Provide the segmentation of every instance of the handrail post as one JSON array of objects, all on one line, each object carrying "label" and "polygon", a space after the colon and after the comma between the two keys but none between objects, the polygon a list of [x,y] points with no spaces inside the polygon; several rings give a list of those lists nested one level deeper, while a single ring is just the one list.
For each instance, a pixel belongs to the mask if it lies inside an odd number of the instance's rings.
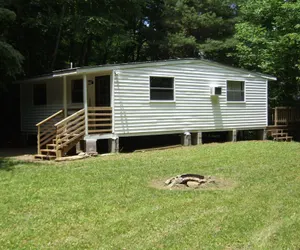
[{"label": "handrail post", "polygon": [[38,154],[41,154],[40,140],[40,136],[41,132],[40,126],[40,125],[36,127],[38,127],[37,140],[37,150]]},{"label": "handrail post", "polygon": [[277,126],[278,120],[278,109],[279,108],[275,107],[274,121],[274,125]]},{"label": "handrail post", "polygon": [[56,144],[55,142],[56,146],[55,144],[56,156],[57,158],[62,156],[61,155],[59,152],[59,148],[58,150],[59,142],[58,144],[59,139],[57,130],[58,130],[56,126],[56,134],[55,139],[56,137]]}]

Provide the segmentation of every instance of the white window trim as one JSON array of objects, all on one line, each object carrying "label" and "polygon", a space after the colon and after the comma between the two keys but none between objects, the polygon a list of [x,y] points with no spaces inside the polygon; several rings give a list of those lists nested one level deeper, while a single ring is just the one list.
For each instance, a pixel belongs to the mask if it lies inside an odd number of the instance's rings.
[{"label": "white window trim", "polygon": [[[48,106],[48,84],[46,82],[43,82],[39,83],[32,83],[32,106],[37,107],[44,107]],[[46,104],[39,105],[35,105],[34,102],[34,85],[38,85],[41,84],[45,84],[46,88]]]},{"label": "white window trim", "polygon": [[[149,91],[148,94],[148,98],[150,103],[175,103],[176,101],[176,80],[175,76],[165,75],[149,75],[148,78],[148,83],[149,83],[148,87]],[[173,78],[173,100],[151,100],[151,87],[150,78],[152,77],[158,77],[169,78]],[[164,89],[166,89],[165,87]],[[169,87],[168,89],[170,89]]]},{"label": "white window trim", "polygon": [[[226,87],[226,102],[229,103],[246,103],[246,99],[247,95],[246,90],[246,83],[245,79],[227,79],[225,83]],[[228,97],[227,91],[228,81],[243,82],[244,84],[244,100],[242,101],[230,101],[227,99]]]}]

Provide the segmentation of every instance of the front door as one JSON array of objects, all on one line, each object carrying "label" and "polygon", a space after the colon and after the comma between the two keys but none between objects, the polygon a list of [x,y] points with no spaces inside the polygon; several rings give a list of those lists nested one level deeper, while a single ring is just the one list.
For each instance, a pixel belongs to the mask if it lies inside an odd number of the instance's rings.
[{"label": "front door", "polygon": [[103,76],[99,76],[95,78],[95,103],[97,107],[109,107],[111,106],[111,102],[110,79],[110,75],[107,75]]}]

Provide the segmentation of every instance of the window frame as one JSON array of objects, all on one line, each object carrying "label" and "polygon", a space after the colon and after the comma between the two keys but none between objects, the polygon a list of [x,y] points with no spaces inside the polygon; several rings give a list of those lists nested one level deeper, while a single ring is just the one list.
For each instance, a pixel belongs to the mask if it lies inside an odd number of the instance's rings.
[{"label": "window frame", "polygon": [[[174,76],[156,75],[150,75],[149,78],[149,99],[150,103],[172,103],[176,102],[176,86],[175,82],[176,80]],[[171,100],[167,100],[151,99],[151,90],[153,89],[167,89],[171,90],[172,88],[173,94],[173,99]],[[167,88],[151,87],[151,78],[172,78],[173,80],[173,87],[171,88]]]},{"label": "window frame", "polygon": [[[33,106],[47,106],[48,102],[47,83],[43,82],[44,83],[33,83],[32,88],[32,102]],[[35,102],[35,98],[36,100],[35,95],[36,95],[35,86],[44,86],[45,90],[45,103],[39,104]]]},{"label": "window frame", "polygon": [[[72,79],[71,82],[71,103],[74,104],[80,104],[84,103],[83,97],[83,93],[84,89],[83,88],[84,88],[83,83],[83,79],[79,78],[80,79]],[[82,82],[82,90],[81,94],[82,98],[82,101],[78,102],[74,102],[73,98],[74,84],[76,81],[80,81]],[[78,89],[77,92],[79,92]]]},{"label": "window frame", "polygon": [[[226,101],[229,103],[246,103],[246,82],[247,81],[243,80],[229,79],[231,80],[226,80]],[[243,100],[228,100],[228,83],[230,82],[238,82],[243,83]]]}]

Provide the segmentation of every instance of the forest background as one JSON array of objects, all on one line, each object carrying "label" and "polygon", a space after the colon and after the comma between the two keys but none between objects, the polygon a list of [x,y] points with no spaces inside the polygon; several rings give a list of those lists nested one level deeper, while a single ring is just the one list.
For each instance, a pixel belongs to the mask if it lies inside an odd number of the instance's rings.
[{"label": "forest background", "polygon": [[[12,83],[17,79],[22,79],[69,67],[72,61],[74,67],[92,65],[184,58],[203,58],[226,64],[276,76],[278,80],[269,86],[269,103],[270,107],[297,105],[300,95],[300,1],[294,0],[0,0],[0,106],[5,107],[7,116],[18,113],[18,85]],[[18,118],[16,114],[15,121],[16,125]]]}]

